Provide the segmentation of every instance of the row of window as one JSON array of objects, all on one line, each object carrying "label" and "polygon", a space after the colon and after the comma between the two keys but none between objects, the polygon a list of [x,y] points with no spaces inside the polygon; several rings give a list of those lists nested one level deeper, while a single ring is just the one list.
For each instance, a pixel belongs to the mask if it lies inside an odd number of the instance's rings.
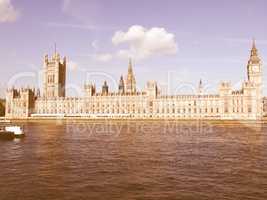
[{"label": "row of window", "polygon": [[219,113],[219,108],[206,108],[202,109],[192,108],[194,109],[190,108],[186,108],[188,109],[184,108],[174,109],[175,108],[171,109],[167,108],[168,109],[161,108],[163,109],[157,109],[157,113],[174,113],[172,114],[179,113],[195,113],[193,114],[201,113],[199,114],[204,113]]},{"label": "row of window", "polygon": [[[187,113],[191,114],[212,113],[219,113],[219,108],[214,108],[196,109],[187,108],[189,109],[183,108],[185,109],[166,109],[162,108],[164,109],[157,109],[156,111],[150,110],[151,113],[166,113],[166,114],[170,113],[174,114]],[[87,113],[102,113],[113,114],[111,113],[120,114],[134,113],[139,114],[145,113],[147,112],[146,109],[122,109],[124,108],[116,109],[104,109],[96,108],[88,109],[88,108],[84,111]],[[81,109],[70,109],[66,110],[58,109],[47,109],[49,110],[44,109],[42,110],[38,110],[39,112],[46,113],[64,113],[62,112],[71,113],[83,113],[83,110]]]},{"label": "row of window", "polygon": [[[244,113],[244,111],[243,107],[239,108],[240,107],[233,107],[232,110],[233,113]],[[252,113],[252,109],[251,105],[248,105],[247,107],[247,111],[248,113]],[[225,113],[229,113],[229,108],[227,107],[225,107],[224,111]]]}]

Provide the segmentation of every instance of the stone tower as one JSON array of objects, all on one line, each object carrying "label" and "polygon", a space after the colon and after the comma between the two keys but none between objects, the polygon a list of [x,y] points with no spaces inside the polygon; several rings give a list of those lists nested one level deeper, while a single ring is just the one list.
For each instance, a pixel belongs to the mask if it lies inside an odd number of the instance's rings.
[{"label": "stone tower", "polygon": [[65,91],[66,71],[66,57],[63,58],[63,61],[61,61],[60,56],[55,49],[55,53],[49,61],[48,55],[45,55],[44,60],[43,66],[44,70],[43,83],[43,96],[46,98],[52,98],[65,97]]},{"label": "stone tower", "polygon": [[262,100],[263,94],[262,87],[263,89],[262,76],[263,72],[262,71],[262,65],[260,57],[259,59],[258,51],[256,47],[255,40],[253,40],[252,49],[251,48],[250,58],[247,65],[247,70],[248,82],[252,83],[256,88],[256,92],[255,97],[257,100],[257,112],[260,118],[261,114],[262,116],[263,109]]},{"label": "stone tower", "polygon": [[261,59],[259,58],[258,51],[255,44],[255,40],[253,40],[253,43],[251,51],[250,58],[248,62],[247,69],[248,81],[255,83],[255,84],[258,88],[258,95],[262,95],[262,68]]},{"label": "stone tower", "polygon": [[136,82],[134,74],[133,75],[132,63],[131,58],[129,61],[128,72],[126,80],[126,92],[129,93],[136,93]]},{"label": "stone tower", "polygon": [[8,118],[20,118],[29,117],[34,111],[35,101],[36,97],[35,90],[27,88],[22,88],[19,90],[12,88],[13,89],[8,89],[6,93],[6,109],[5,116]]}]

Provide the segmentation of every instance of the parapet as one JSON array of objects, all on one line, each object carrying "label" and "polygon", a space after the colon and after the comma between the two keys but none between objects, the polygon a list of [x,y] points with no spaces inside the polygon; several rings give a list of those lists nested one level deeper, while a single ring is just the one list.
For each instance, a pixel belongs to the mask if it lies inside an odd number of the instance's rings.
[{"label": "parapet", "polygon": [[11,96],[13,98],[20,98],[24,95],[29,95],[36,96],[36,98],[39,94],[39,90],[37,90],[34,88],[28,88],[30,87],[25,88],[21,88],[17,89],[13,87],[14,88],[8,88],[6,92],[7,92],[7,95]]},{"label": "parapet", "polygon": [[59,53],[55,52],[52,56],[50,60],[49,57],[47,54],[44,56],[44,61],[45,65],[47,65],[52,62],[57,62],[63,65],[66,65],[66,59],[67,61],[66,57],[63,57],[63,59],[61,63],[61,58]]}]

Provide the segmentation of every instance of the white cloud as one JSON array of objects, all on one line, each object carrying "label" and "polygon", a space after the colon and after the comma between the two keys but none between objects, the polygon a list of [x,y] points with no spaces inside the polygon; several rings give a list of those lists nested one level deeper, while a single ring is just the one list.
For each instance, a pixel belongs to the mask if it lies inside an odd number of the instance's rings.
[{"label": "white cloud", "polygon": [[99,42],[96,40],[94,40],[91,44],[94,49],[97,50],[99,47]]},{"label": "white cloud", "polygon": [[112,54],[106,53],[102,54],[94,54],[93,57],[96,61],[104,62],[108,62],[109,61],[113,58]]},{"label": "white cloud", "polygon": [[112,39],[112,43],[116,46],[122,44],[128,44],[130,48],[118,50],[117,55],[120,57],[133,57],[136,59],[144,59],[156,55],[173,55],[177,53],[178,49],[174,34],[168,32],[163,28],[154,27],[150,29],[147,29],[138,25],[136,25],[129,28],[127,32],[117,31],[114,35]]},{"label": "white cloud", "polygon": [[19,14],[17,10],[15,10],[15,9],[11,3],[11,1],[9,0],[0,0],[0,23],[11,22],[17,21],[15,20],[17,19]]}]

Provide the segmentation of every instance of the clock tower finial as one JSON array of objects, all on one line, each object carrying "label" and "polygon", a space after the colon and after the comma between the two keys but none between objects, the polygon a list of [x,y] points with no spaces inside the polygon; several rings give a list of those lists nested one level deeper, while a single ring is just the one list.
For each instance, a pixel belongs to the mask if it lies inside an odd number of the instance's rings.
[{"label": "clock tower finial", "polygon": [[256,47],[256,42],[254,38],[253,39],[252,44],[251,55],[251,59],[252,57],[254,61],[259,61],[258,55],[258,51]]},{"label": "clock tower finial", "polygon": [[256,44],[254,36],[253,39],[252,48],[256,48]]}]

